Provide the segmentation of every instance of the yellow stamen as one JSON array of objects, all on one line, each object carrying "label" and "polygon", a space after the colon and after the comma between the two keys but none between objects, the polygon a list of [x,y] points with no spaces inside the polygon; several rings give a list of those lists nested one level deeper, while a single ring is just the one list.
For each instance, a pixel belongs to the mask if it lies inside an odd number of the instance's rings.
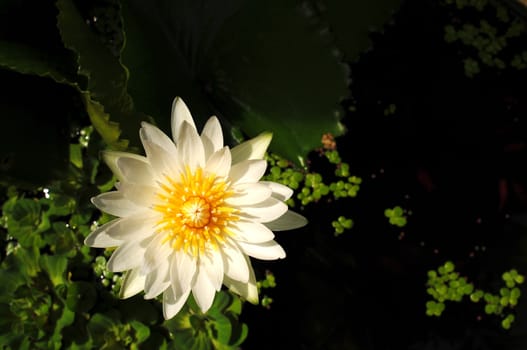
[{"label": "yellow stamen", "polygon": [[239,220],[236,209],[226,204],[225,200],[232,195],[228,183],[224,179],[213,174],[205,174],[199,166],[193,173],[188,167],[181,174],[178,182],[174,178],[167,177],[165,182],[159,184],[160,190],[157,195],[160,200],[159,204],[155,205],[154,209],[162,214],[162,219],[157,223],[158,233],[167,235],[163,242],[171,244],[176,251],[181,249],[190,254],[197,256],[208,247],[217,248],[219,243],[223,242],[230,232],[227,228],[230,222]]}]

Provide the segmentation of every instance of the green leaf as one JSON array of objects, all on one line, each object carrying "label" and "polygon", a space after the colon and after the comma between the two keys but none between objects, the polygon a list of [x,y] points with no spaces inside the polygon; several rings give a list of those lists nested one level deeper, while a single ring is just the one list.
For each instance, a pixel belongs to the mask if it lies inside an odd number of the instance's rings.
[{"label": "green leaf", "polygon": [[275,134],[271,149],[299,162],[312,149],[319,146],[322,134],[328,131],[338,136],[345,131],[339,121],[341,112],[339,102],[347,93],[347,70],[331,52],[331,47],[327,46],[296,8],[297,3],[277,1],[270,3],[228,1],[220,3],[208,2],[206,6],[197,6],[194,2],[181,0],[175,1],[160,0],[147,4],[138,0],[125,2],[123,9],[123,16],[127,39],[123,54],[123,61],[130,71],[129,89],[138,109],[154,116],[163,130],[169,130],[170,105],[174,96],[179,95],[188,103],[195,118],[201,122],[215,111],[225,124],[225,119],[251,137],[268,130]]},{"label": "green leaf", "polygon": [[60,348],[62,340],[62,332],[64,328],[70,325],[74,322],[75,317],[75,313],[64,306],[60,318],[56,321],[54,330],[52,335],[50,339],[50,345],[58,346]]},{"label": "green leaf", "polygon": [[57,23],[63,43],[69,49],[76,54],[79,68],[79,73],[88,79],[87,88],[82,95],[89,115],[96,130],[102,135],[104,140],[112,147],[116,149],[122,148],[123,144],[118,142],[115,136],[117,132],[117,124],[109,121],[108,116],[119,125],[123,132],[123,136],[133,145],[139,145],[138,131],[140,121],[147,119],[144,115],[133,112],[133,102],[127,91],[128,72],[121,64],[118,57],[113,56],[111,51],[100,42],[81,15],[75,4],[70,0],[58,0],[56,4],[59,11],[57,18]]},{"label": "green leaf", "polygon": [[50,78],[55,82],[68,85],[77,86],[77,77],[70,72],[64,69],[65,65],[63,61],[58,59],[45,51],[19,43],[8,42],[0,39],[0,67],[15,71],[20,73]]},{"label": "green leaf", "polygon": [[76,70],[76,66],[73,55],[61,45],[57,30],[55,16],[56,10],[53,1],[19,0],[3,0],[0,9],[1,36],[0,41],[0,66],[20,73],[50,78],[59,83],[74,85],[80,83]]},{"label": "green leaf", "polygon": [[61,284],[65,284],[67,280],[66,281],[65,275],[68,262],[66,255],[51,255],[45,254],[40,256],[40,264],[41,268],[47,272],[53,285],[56,286]]},{"label": "green leaf", "polygon": [[231,338],[233,326],[231,320],[227,317],[222,315],[218,317],[215,317],[214,323],[213,324],[216,331],[215,338],[222,344],[228,344]]},{"label": "green leaf", "polygon": [[166,132],[170,131],[171,103],[176,96],[182,97],[190,109],[198,125],[202,123],[214,113],[199,82],[198,74],[202,67],[204,54],[223,19],[231,13],[231,0],[219,2],[208,2],[206,6],[197,6],[197,2],[182,0],[159,0],[148,3],[140,0],[129,0],[122,3],[122,14],[126,37],[126,42],[122,52],[122,61],[130,73],[128,90],[134,101],[135,108],[153,117],[160,128]]},{"label": "green leaf", "polygon": [[76,312],[84,312],[88,311],[95,305],[97,294],[94,285],[90,283],[82,281],[76,281],[78,282],[73,282],[68,285],[66,301],[66,304],[69,309]]},{"label": "green leaf", "polygon": [[403,0],[358,0],[350,1],[328,0],[321,0],[317,1],[318,9],[323,9],[319,12],[320,20],[329,27],[329,31],[333,34],[336,46],[344,55],[345,61],[353,61],[357,60],[360,54],[371,46],[369,35],[373,30],[382,30],[383,26],[391,17],[394,11],[398,9]]},{"label": "green leaf", "polygon": [[266,3],[247,1],[238,13],[227,21],[218,35],[210,52],[211,72],[209,77],[213,99],[219,110],[251,137],[265,131],[273,132],[274,136],[270,149],[301,164],[308,152],[320,146],[322,134],[330,132],[337,137],[345,131],[339,121],[342,114],[340,102],[347,94],[347,69],[332,52],[332,47],[326,44],[316,28],[310,27],[307,19],[298,9],[298,2],[277,0]]},{"label": "green leaf", "polygon": [[144,342],[150,335],[150,328],[142,323],[138,321],[131,321],[130,324],[134,329],[135,330],[135,334],[137,341],[138,344]]}]

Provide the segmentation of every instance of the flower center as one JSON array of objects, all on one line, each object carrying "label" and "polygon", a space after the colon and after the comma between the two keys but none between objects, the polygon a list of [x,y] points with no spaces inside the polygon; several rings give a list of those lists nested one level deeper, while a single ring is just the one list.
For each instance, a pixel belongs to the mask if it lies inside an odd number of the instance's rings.
[{"label": "flower center", "polygon": [[229,190],[229,183],[213,174],[204,174],[203,169],[197,168],[193,173],[188,167],[181,175],[178,181],[168,176],[165,182],[159,183],[161,190],[156,194],[161,201],[154,206],[155,210],[161,213],[161,218],[157,224],[158,232],[166,235],[164,242],[172,245],[175,250],[181,249],[190,254],[197,256],[208,247],[217,248],[219,243],[223,242],[229,233],[227,227],[230,222],[238,220],[237,210],[224,202],[232,194]]}]

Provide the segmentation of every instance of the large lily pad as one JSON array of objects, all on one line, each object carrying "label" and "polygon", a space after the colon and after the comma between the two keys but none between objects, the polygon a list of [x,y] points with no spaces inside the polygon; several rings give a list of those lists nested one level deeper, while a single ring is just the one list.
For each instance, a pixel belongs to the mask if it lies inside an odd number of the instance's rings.
[{"label": "large lily pad", "polygon": [[170,102],[176,94],[188,101],[194,114],[201,118],[206,117],[213,111],[234,124],[251,137],[265,130],[274,132],[273,149],[292,159],[303,159],[308,152],[319,145],[322,132],[343,133],[339,122],[340,110],[339,101],[347,92],[346,70],[302,14],[296,1],[274,1],[270,3],[229,1],[219,5],[212,1],[159,1],[149,3],[133,0],[125,3],[123,13],[127,42],[123,52],[123,62],[130,70],[129,90],[138,109],[154,116],[164,130],[168,129],[168,119],[159,119],[169,115]]},{"label": "large lily pad", "polygon": [[69,49],[75,53],[78,66],[78,73],[87,78],[87,87],[83,94],[83,99],[93,124],[111,148],[121,149],[127,144],[118,139],[123,137],[133,145],[138,145],[138,131],[140,122],[149,118],[134,111],[132,99],[127,92],[128,73],[121,64],[118,58],[113,55],[109,48],[105,47],[82,17],[78,9],[71,0],[57,0],[57,6],[58,10],[57,23],[63,43]]}]

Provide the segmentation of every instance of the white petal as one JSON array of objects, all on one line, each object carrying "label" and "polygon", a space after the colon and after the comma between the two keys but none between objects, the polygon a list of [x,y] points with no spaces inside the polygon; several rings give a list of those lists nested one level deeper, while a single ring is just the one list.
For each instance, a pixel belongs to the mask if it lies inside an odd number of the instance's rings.
[{"label": "white petal", "polygon": [[290,188],[284,185],[275,182],[267,181],[260,181],[259,184],[264,184],[270,187],[273,193],[272,196],[277,199],[281,201],[285,201],[287,200],[293,195],[294,191]]},{"label": "white petal", "polygon": [[219,251],[212,249],[205,254],[201,254],[199,259],[200,261],[200,270],[204,269],[207,273],[208,277],[216,291],[220,290],[223,282],[224,268],[222,257]]},{"label": "white petal", "polygon": [[84,240],[84,244],[91,247],[100,248],[115,247],[121,245],[123,241],[110,236],[107,232],[108,229],[117,224],[120,219],[115,219],[99,227],[88,235]]},{"label": "white petal", "polygon": [[119,191],[123,196],[126,199],[143,208],[150,208],[156,199],[156,195],[158,188],[153,186],[143,185],[130,183],[126,182],[122,182],[119,187]]},{"label": "white petal", "polygon": [[274,239],[274,235],[272,231],[268,228],[262,224],[254,222],[242,220],[239,220],[231,225],[229,228],[233,234],[233,238],[238,241],[253,243],[260,243],[269,241]]},{"label": "white petal", "polygon": [[[140,137],[142,142],[148,142],[153,143],[159,146],[163,149],[170,154],[176,154],[176,148],[174,143],[166,134],[156,127],[146,122],[141,123],[142,128],[140,130]],[[145,148],[145,150],[147,153],[147,157],[151,156]]]},{"label": "white petal", "polygon": [[245,257],[236,243],[225,242],[221,247],[223,253],[222,255],[225,275],[232,279],[245,283],[249,280],[249,270],[246,258]]},{"label": "white petal", "polygon": [[204,313],[209,309],[213,302],[216,291],[214,287],[207,274],[207,271],[201,268],[200,268],[197,273],[194,283],[192,287],[192,292],[195,300],[200,309]]},{"label": "white petal", "polygon": [[286,213],[288,209],[287,205],[280,201],[274,198],[270,197],[264,201],[255,205],[245,206],[240,206],[241,215],[244,216],[244,215],[248,216],[254,220],[263,223],[269,222],[277,219],[281,216]]},{"label": "white petal", "polygon": [[208,159],[212,154],[218,150],[223,147],[223,136],[221,126],[216,116],[213,116],[209,118],[204,127],[201,134],[201,139],[204,147],[205,153],[205,159]]},{"label": "white petal", "polygon": [[171,274],[172,286],[177,297],[186,293],[191,289],[191,284],[194,278],[197,268],[197,261],[192,257],[186,253],[182,251],[177,251],[173,256],[171,266]]},{"label": "white petal", "polygon": [[181,309],[185,304],[187,300],[190,293],[190,289],[184,294],[176,298],[172,289],[168,287],[163,294],[163,317],[167,320],[175,316]]},{"label": "white petal", "polygon": [[184,121],[180,128],[180,132],[178,136],[178,150],[179,160],[184,164],[190,168],[190,170],[194,170],[197,167],[204,167],[205,163],[205,156],[204,151],[203,144],[195,128],[191,126],[188,122]]},{"label": "white petal", "polygon": [[122,181],[123,181],[148,185],[153,185],[154,176],[150,164],[146,158],[138,158],[122,157],[117,159],[116,164],[120,171],[123,177]]},{"label": "white petal", "polygon": [[284,250],[279,244],[274,241],[270,241],[264,243],[254,244],[242,242],[237,242],[244,253],[255,258],[263,260],[270,260],[283,259],[286,255]]},{"label": "white petal", "polygon": [[155,226],[156,217],[149,212],[145,214],[141,213],[128,217],[118,219],[115,224],[106,229],[106,233],[111,237],[115,239],[124,241],[137,240],[141,240],[150,236],[155,232],[154,224]]},{"label": "white petal", "polygon": [[142,273],[148,274],[162,265],[168,265],[170,261],[169,256],[174,252],[173,248],[169,242],[164,242],[166,238],[166,234],[160,233],[156,233],[152,239],[146,249],[144,257],[144,264],[142,269]]},{"label": "white petal", "polygon": [[208,173],[213,174],[219,177],[226,177],[229,173],[231,166],[231,156],[228,147],[224,147],[212,154],[208,159],[205,168]]},{"label": "white petal", "polygon": [[152,169],[155,174],[157,180],[165,181],[165,176],[170,176],[173,174],[179,173],[181,168],[179,165],[179,160],[177,152],[173,153],[169,153],[160,146],[154,143],[148,141],[144,141],[143,144],[146,151],[148,155],[148,160],[151,165]]},{"label": "white petal", "polygon": [[179,138],[180,129],[184,121],[185,121],[196,130],[196,127],[193,120],[191,113],[186,105],[180,97],[176,97],[173,101],[172,108],[172,119],[171,123],[172,129],[172,135],[175,143],[178,144]]},{"label": "white petal", "polygon": [[111,191],[99,195],[95,197],[91,198],[92,203],[100,210],[114,216],[123,217],[132,215],[145,209],[142,207],[124,197],[122,193],[117,191]]},{"label": "white petal", "polygon": [[105,162],[115,175],[119,181],[123,181],[124,176],[121,171],[117,165],[117,161],[120,159],[133,159],[142,161],[147,159],[143,156],[131,153],[115,151],[102,151],[102,157]]},{"label": "white petal", "polygon": [[258,296],[258,291],[254,271],[250,263],[249,258],[245,257],[249,270],[249,279],[247,283],[239,282],[241,281],[234,280],[227,276],[225,276],[224,280],[224,284],[233,292],[241,296],[250,302],[257,305],[259,303]]},{"label": "white petal", "polygon": [[254,159],[263,159],[265,153],[272,139],[272,133],[263,133],[254,138],[240,144],[236,146],[231,150],[233,163],[234,164],[238,163],[245,160]]},{"label": "white petal", "polygon": [[264,175],[268,163],[264,160],[247,160],[239,163],[234,164],[231,168],[229,175],[229,177],[234,184],[239,183],[253,183],[258,182],[260,178]]},{"label": "white petal", "polygon": [[267,186],[262,184],[256,183],[250,183],[246,184],[239,184],[232,187],[234,194],[226,199],[225,201],[227,204],[236,206],[243,205],[250,205],[260,203],[272,196],[272,190]]},{"label": "white petal", "polygon": [[263,224],[273,231],[291,230],[305,226],[308,222],[306,218],[299,214],[293,211],[288,210],[285,214],[274,220]]},{"label": "white petal", "polygon": [[119,272],[135,268],[141,265],[143,261],[144,253],[150,237],[142,241],[129,241],[124,243],[115,250],[109,260],[107,265],[109,270],[113,272]]},{"label": "white petal", "polygon": [[153,271],[146,275],[145,286],[145,299],[151,299],[156,297],[167,289],[171,289],[170,287],[169,270],[170,265],[167,260],[165,263],[161,264],[155,269]]},{"label": "white petal", "polygon": [[144,290],[146,276],[141,274],[140,273],[140,269],[136,268],[138,269],[133,269],[126,272],[123,280],[119,295],[120,298],[125,299],[133,296]]}]

